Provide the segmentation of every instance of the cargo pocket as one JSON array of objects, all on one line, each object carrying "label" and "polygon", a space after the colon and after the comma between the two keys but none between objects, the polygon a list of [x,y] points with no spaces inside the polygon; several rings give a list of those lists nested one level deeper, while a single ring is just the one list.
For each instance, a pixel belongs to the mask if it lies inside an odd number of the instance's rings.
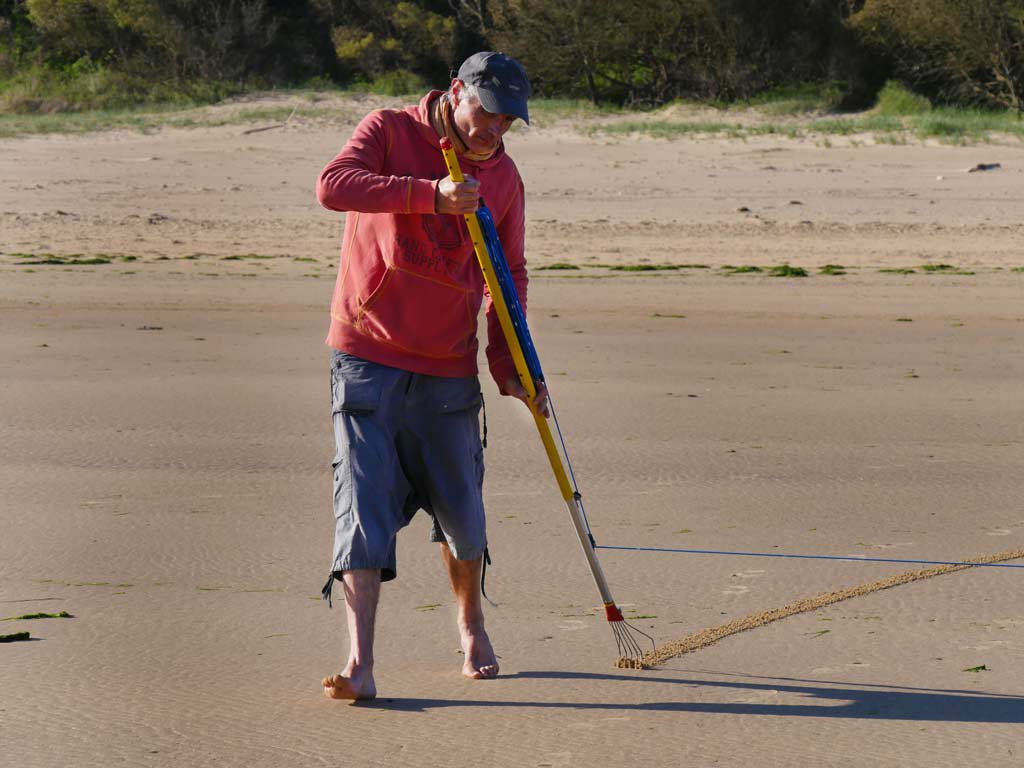
[{"label": "cargo pocket", "polygon": [[[353,454],[366,442],[366,424],[359,424],[372,416],[379,406],[383,390],[378,365],[335,350],[332,356],[331,382],[332,394],[332,415],[335,449],[332,465],[335,517],[339,519],[349,514],[354,502]],[[379,456],[379,446],[369,445],[371,449]]]},{"label": "cargo pocket", "polygon": [[344,353],[336,352],[332,360],[332,413],[366,414],[376,411],[380,402],[382,391],[381,381],[374,371],[381,366]]},{"label": "cargo pocket", "polygon": [[482,402],[482,395],[478,379],[474,376],[462,378],[439,378],[434,381],[433,401],[437,413],[456,413],[479,408]]},{"label": "cargo pocket", "polygon": [[433,380],[432,401],[432,409],[436,415],[434,419],[438,435],[442,435],[454,445],[462,446],[461,450],[471,454],[475,463],[475,472],[478,482],[482,482],[483,466],[483,447],[481,439],[479,417],[483,401],[479,380],[474,376],[462,378],[439,378]]}]

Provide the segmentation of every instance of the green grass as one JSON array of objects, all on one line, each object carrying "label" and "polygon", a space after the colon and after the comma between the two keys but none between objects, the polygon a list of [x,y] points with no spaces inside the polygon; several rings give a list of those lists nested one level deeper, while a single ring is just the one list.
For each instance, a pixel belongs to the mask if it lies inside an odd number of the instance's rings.
[{"label": "green grass", "polygon": [[952,275],[965,276],[974,275],[975,272],[958,268],[952,265],[941,263],[935,264],[929,263],[921,266],[922,271],[933,273],[947,274]]},{"label": "green grass", "polygon": [[927,98],[913,93],[901,84],[895,81],[888,81],[878,94],[875,110],[881,115],[892,116],[905,116],[926,114],[932,111],[932,105]]},{"label": "green grass", "polygon": [[0,635],[0,643],[23,641],[27,641],[30,640],[30,632],[17,632],[19,633],[4,634]]},{"label": "green grass", "polygon": [[238,254],[221,257],[221,260],[229,260],[233,261],[240,260],[265,260],[277,258],[277,256],[271,255],[266,255],[251,253],[246,254]]},{"label": "green grass", "polygon": [[713,122],[677,122],[661,120],[651,121],[627,121],[590,126],[588,132],[594,134],[626,135],[637,134],[660,138],[670,139],[699,134],[715,134],[738,135],[742,132],[742,126],[735,123]]},{"label": "green grass", "polygon": [[769,115],[797,115],[815,112],[832,111],[837,108],[842,96],[841,83],[810,83],[773,88],[749,99],[744,104]]},{"label": "green grass", "polygon": [[552,270],[579,270],[580,266],[565,262],[557,262],[548,265],[537,267],[537,271]]},{"label": "green grass", "polygon": [[390,96],[407,96],[414,95],[418,97],[429,89],[426,81],[420,76],[405,69],[397,69],[385,73],[368,82],[354,83],[351,90]]},{"label": "green grass", "polygon": [[878,270],[881,273],[887,273],[905,275],[914,274],[917,272],[911,268],[883,268]]},{"label": "green grass", "polygon": [[628,264],[624,265],[620,264],[594,263],[585,266],[596,268],[602,268],[615,271],[645,272],[652,271],[672,271],[686,269],[711,269],[708,265],[704,264],[688,263],[664,264]]},{"label": "green grass", "polygon": [[1014,267],[1009,269],[1011,270],[1009,271],[1016,273],[1024,273],[1024,267]]},{"label": "green grass", "polygon": [[966,668],[962,671],[972,673],[979,673],[983,671],[988,671],[987,666],[983,664],[977,666]]},{"label": "green grass", "polygon": [[870,113],[855,117],[841,117],[812,121],[805,126],[809,132],[837,135],[874,134],[876,142],[891,144],[906,144],[909,135],[920,139],[936,138],[946,143],[960,144],[989,140],[994,133],[1008,134],[1024,140],[1024,122],[1013,111],[997,112],[962,108],[940,107],[927,112],[905,115]]},{"label": "green grass", "polygon": [[73,616],[65,611],[61,611],[58,613],[42,613],[28,614],[0,619],[0,621],[33,620],[37,619],[60,618],[74,618]]},{"label": "green grass", "polygon": [[620,275],[596,274],[558,274],[549,276],[548,279],[569,279],[592,280],[615,279]]},{"label": "green grass", "polygon": [[[835,113],[841,91],[837,83],[799,85],[771,90],[743,102],[692,104],[677,102],[660,111],[647,112],[591,103],[585,100],[535,98],[530,103],[531,119],[539,127],[566,120],[582,133],[616,136],[641,135],[669,140],[711,134],[739,139],[764,135],[797,138],[810,134],[847,136],[872,133],[879,143],[902,144],[913,138],[935,138],[948,143],[987,141],[995,132],[1024,138],[1024,122],[1016,113],[933,106],[924,99],[891,82],[882,90],[874,110],[848,115]],[[274,90],[275,95],[299,97],[306,103],[288,105],[272,104],[225,109],[209,109],[225,97],[261,92],[234,84],[190,84],[188,94],[171,92],[162,87],[128,80],[97,67],[60,80],[38,70],[0,81],[0,138],[47,133],[81,133],[116,129],[146,132],[167,128],[194,128],[259,123],[282,123],[291,116],[330,123],[353,123],[365,111],[361,105],[339,103],[339,99],[371,92],[406,99],[422,93],[421,83],[407,73],[393,73],[372,83],[356,84],[345,90],[322,80],[309,86]],[[718,108],[718,114],[708,119],[677,116],[679,107]],[[730,118],[739,110],[753,111],[755,120]],[[526,130],[517,123],[513,130]]]},{"label": "green grass", "polygon": [[[730,104],[692,105],[699,107],[717,106],[723,118],[736,108],[750,108],[768,117],[782,116],[797,117],[796,121],[778,123],[771,120],[749,123],[732,122],[719,118],[701,120],[663,118],[656,113],[647,120],[621,120],[601,122],[588,126],[585,132],[611,135],[634,134],[669,139],[698,135],[715,135],[741,139],[762,134],[796,138],[812,134],[828,136],[849,136],[872,133],[877,144],[907,144],[911,138],[923,139],[934,138],[947,143],[960,144],[989,140],[994,133],[1007,134],[1024,140],[1024,121],[1017,112],[934,106],[925,98],[915,94],[896,83],[888,83],[880,93],[875,108],[862,113],[840,114],[835,112],[839,91],[832,85],[810,85],[791,87],[766,92],[748,101]],[[827,116],[813,117],[824,112]]]},{"label": "green grass", "polygon": [[772,267],[769,272],[772,277],[783,277],[800,278],[807,277],[808,273],[804,268],[798,267],[793,267],[787,264]]},{"label": "green grass", "polygon": [[169,103],[163,104],[135,106],[116,109],[101,109],[81,112],[23,113],[0,112],[0,139],[24,135],[57,133],[76,134],[110,130],[131,130],[139,132],[150,132],[165,128],[189,128],[216,127],[264,122],[269,123],[284,123],[290,116],[329,122],[336,122],[350,118],[351,112],[337,107],[319,106],[291,106],[271,105],[216,112],[206,109],[206,105],[190,103]]},{"label": "green grass", "polygon": [[799,138],[805,134],[798,125],[769,123],[746,125],[735,123],[712,121],[688,121],[660,120],[638,121],[629,120],[617,122],[595,124],[586,128],[585,132],[591,135],[643,135],[655,138],[674,139],[696,135],[717,135],[732,138],[743,138],[762,135],[777,135],[789,138]]},{"label": "green grass", "polygon": [[994,112],[970,109],[944,107],[937,108],[928,114],[911,119],[911,130],[920,138],[939,138],[951,143],[963,143],[987,140],[992,133],[1006,133],[1024,140],[1024,121],[1014,112]]},{"label": "green grass", "polygon": [[625,265],[611,265],[607,267],[610,271],[631,272],[671,271],[679,270],[682,265],[670,264],[627,264]]},{"label": "green grass", "polygon": [[[326,98],[343,98],[369,92],[392,96],[415,96],[417,100],[426,88],[394,93],[391,85],[363,83],[344,89],[320,83],[315,91],[308,88],[275,89],[274,95],[301,97],[308,103],[297,106],[274,104],[213,112],[209,107],[216,105],[223,96],[244,94],[246,89],[214,87],[194,98],[164,95],[164,100],[142,101],[140,95],[130,91],[123,94],[124,98],[92,101],[72,95],[51,98],[38,108],[29,108],[37,99],[19,98],[19,104],[12,104],[10,98],[0,102],[0,139],[23,135],[59,133],[74,134],[111,130],[155,131],[164,128],[187,128],[216,127],[257,122],[282,123],[291,116],[332,123],[353,122],[362,116],[363,109],[356,104],[349,107],[322,103]],[[542,125],[564,119],[586,118],[608,116],[623,112],[620,108],[604,105],[597,107],[584,100],[554,99],[532,99],[530,103],[531,122]],[[4,93],[7,82],[0,80],[0,93]]]},{"label": "green grass", "polygon": [[809,132],[820,134],[845,136],[868,133],[894,133],[905,130],[906,126],[900,117],[865,113],[857,116],[839,116],[819,119],[809,122],[806,127]]},{"label": "green grass", "polygon": [[828,264],[820,268],[819,274],[828,275],[833,275],[835,276],[848,274],[843,266],[843,265]]},{"label": "green grass", "polygon": [[[532,98],[529,103],[529,109],[532,127],[536,126],[543,127],[562,120],[576,120],[589,118],[609,116],[626,112],[622,108],[612,105],[595,105],[588,100],[576,99],[544,98]],[[528,130],[519,120],[513,124],[513,130]]]},{"label": "green grass", "polygon": [[[113,70],[101,63],[83,60],[58,68],[41,64],[22,67],[12,74],[0,75],[0,138],[26,134],[49,133],[77,133],[113,129],[154,130],[165,126],[188,127],[231,124],[259,119],[285,119],[292,109],[272,106],[240,110],[231,114],[216,115],[204,108],[238,95],[264,93],[265,89],[253,83],[195,81],[173,84]],[[302,96],[312,105],[322,100],[325,92],[345,93],[324,78],[317,78],[302,86],[275,90],[275,94]],[[393,84],[383,82],[351,88],[356,91],[386,93]],[[332,111],[317,107],[299,107],[296,114],[314,116],[331,115]],[[414,93],[422,94],[421,82],[411,83]],[[394,81],[400,73],[392,73],[386,78]]]},{"label": "green grass", "polygon": [[21,112],[46,112],[124,109],[140,105],[211,103],[254,88],[239,83],[195,80],[173,84],[167,80],[116,70],[99,61],[84,57],[73,63],[55,66],[39,63],[19,66],[15,71],[0,75],[0,111]]},{"label": "green grass", "polygon": [[681,314],[665,313],[655,312],[650,316],[653,318],[680,319],[685,319],[686,315]]},{"label": "green grass", "polygon": [[[808,276],[808,272],[803,267],[795,267],[788,264],[784,264],[768,268],[768,274],[773,277],[785,277],[800,278]],[[750,265],[737,266],[729,265],[721,265],[720,270],[727,274],[763,273],[765,270],[761,267]],[[828,272],[825,274],[835,274],[835,272]],[[837,265],[827,265],[834,268]],[[839,274],[844,274],[844,272],[839,272]]]},{"label": "green grass", "polygon": [[20,260],[17,265],[57,265],[66,266],[111,264],[113,259],[103,256],[85,257],[81,254],[59,255],[48,253],[39,254],[10,254]]},{"label": "green grass", "polygon": [[0,138],[8,138],[20,135],[60,133],[70,133],[74,134],[113,129],[132,129],[140,132],[153,129],[172,121],[170,115],[181,112],[181,105],[168,104],[156,106],[130,107],[119,109],[101,109],[82,112],[63,112],[30,114],[0,113]]}]

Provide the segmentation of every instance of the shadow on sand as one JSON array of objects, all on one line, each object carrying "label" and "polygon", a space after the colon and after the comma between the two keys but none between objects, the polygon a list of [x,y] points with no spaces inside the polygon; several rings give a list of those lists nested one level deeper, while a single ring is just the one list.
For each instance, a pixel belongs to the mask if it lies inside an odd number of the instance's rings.
[{"label": "shadow on sand", "polygon": [[[503,700],[405,698],[382,698],[358,706],[400,711],[416,712],[455,707],[512,708],[653,712],[680,712],[919,721],[926,722],[1024,723],[1024,697],[964,690],[941,690],[788,678],[762,678],[740,675],[744,680],[730,681],[613,674],[547,671],[527,671],[503,676],[493,683],[482,683],[488,687],[505,681],[538,680],[564,680],[573,682],[577,691],[585,694],[588,688],[579,684],[593,682],[593,697],[601,701]],[[777,704],[756,702],[660,701],[629,703],[615,701],[615,684],[629,684],[628,698],[635,698],[638,691],[668,693],[667,685],[682,695],[681,687],[737,691],[796,694],[809,698],[808,704]]]}]

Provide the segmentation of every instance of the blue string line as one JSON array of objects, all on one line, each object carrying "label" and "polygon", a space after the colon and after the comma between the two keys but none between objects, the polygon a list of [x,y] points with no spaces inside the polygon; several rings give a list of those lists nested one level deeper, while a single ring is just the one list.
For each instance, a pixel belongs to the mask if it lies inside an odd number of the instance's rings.
[{"label": "blue string line", "polygon": [[[535,380],[545,381],[540,363],[512,277],[490,212],[484,204],[477,210],[477,217],[497,276],[500,289],[504,295],[514,330],[517,336],[530,372]],[[986,563],[971,563],[955,561],[940,561],[836,556],[746,552],[595,545],[595,549],[742,556],[843,561],[983,567],[1024,568],[1024,564]],[[549,396],[552,415],[572,482],[573,489],[579,494],[571,463],[557,419]],[[589,530],[589,524],[583,511],[584,520]]]},{"label": "blue string line", "polygon": [[988,563],[975,563],[955,561],[942,561],[855,557],[769,553],[683,549],[597,545],[596,549],[698,554],[764,557],[870,562],[964,566],[981,567],[1024,568],[1024,564]]}]

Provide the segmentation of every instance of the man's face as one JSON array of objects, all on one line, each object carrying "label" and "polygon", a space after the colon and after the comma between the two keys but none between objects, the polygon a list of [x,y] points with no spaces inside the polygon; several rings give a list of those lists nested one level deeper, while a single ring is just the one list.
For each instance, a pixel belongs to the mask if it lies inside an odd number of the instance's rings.
[{"label": "man's face", "polygon": [[464,98],[460,81],[455,80],[452,89],[456,104],[454,112],[454,121],[470,152],[485,154],[495,151],[502,137],[510,128],[515,117],[510,115],[491,113],[485,109],[477,98]]}]

